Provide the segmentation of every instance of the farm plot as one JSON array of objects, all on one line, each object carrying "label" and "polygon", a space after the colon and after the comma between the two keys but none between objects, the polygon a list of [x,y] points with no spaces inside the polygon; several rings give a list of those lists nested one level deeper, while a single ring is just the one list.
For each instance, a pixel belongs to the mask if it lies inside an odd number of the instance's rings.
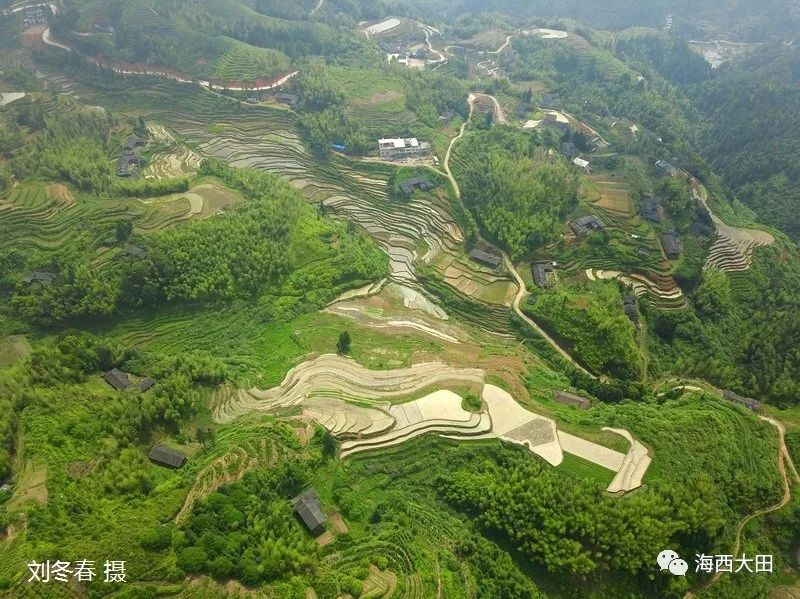
[{"label": "farm plot", "polygon": [[[641,480],[651,461],[647,450],[624,430],[605,429],[625,437],[631,445],[626,454],[558,430],[555,421],[526,410],[509,393],[494,385],[486,384],[484,370],[472,368],[456,368],[440,362],[420,363],[404,369],[388,370],[370,370],[349,359],[337,355],[327,354],[301,364],[290,371],[279,386],[264,391],[254,388],[219,395],[214,407],[214,418],[220,423],[252,411],[279,413],[296,406],[302,408],[302,418],[316,421],[343,440],[340,454],[343,459],[359,452],[396,447],[413,438],[430,433],[461,440],[498,438],[525,446],[552,465],[557,467],[563,460],[564,451],[615,473],[609,492],[628,491],[641,485]],[[480,412],[470,412],[464,409],[461,396],[446,387],[479,385],[482,389],[483,407]],[[431,388],[439,388],[417,399],[403,400]]]},{"label": "farm plot", "polygon": [[671,276],[656,277],[637,273],[626,274],[615,270],[605,270],[588,268],[585,276],[590,280],[619,280],[633,287],[635,294],[639,297],[648,297],[654,307],[661,309],[683,309],[686,305],[686,300],[680,288]]},{"label": "farm plot", "polygon": [[[158,121],[168,121],[178,135],[196,141],[201,154],[223,158],[235,166],[250,167],[281,174],[287,178],[311,200],[320,204],[334,213],[357,223],[370,233],[389,256],[391,277],[396,280],[414,282],[413,264],[419,257],[418,247],[421,240],[428,249],[427,258],[444,246],[455,247],[463,242],[463,232],[451,221],[449,200],[430,194],[413,198],[407,202],[390,202],[385,182],[390,173],[362,171],[357,163],[341,159],[333,163],[321,163],[308,154],[295,130],[292,116],[284,112],[259,108],[241,112],[237,105],[226,109],[199,102],[190,115],[159,115]],[[212,135],[202,123],[211,121],[225,124],[221,131]]]},{"label": "farm plot", "polygon": [[[0,250],[15,248],[26,251],[37,250],[57,250],[71,241],[77,230],[96,237],[95,242],[103,236],[98,225],[112,225],[115,220],[129,218],[135,221],[141,218],[145,212],[144,207],[136,201],[86,199],[78,202],[67,200],[72,197],[68,190],[62,186],[51,186],[24,183],[16,186],[6,197],[0,200]],[[87,227],[86,222],[95,226],[91,229]]]},{"label": "farm plot", "polygon": [[183,211],[183,218],[187,219],[196,217],[205,218],[216,215],[234,206],[241,200],[240,196],[232,191],[214,184],[203,184],[190,189],[186,192],[167,195],[142,201],[146,204],[165,208],[179,214]]},{"label": "farm plot", "polygon": [[481,271],[476,270],[464,260],[457,260],[453,254],[446,253],[437,264],[437,270],[442,273],[446,282],[463,294],[480,301],[492,304],[510,306],[517,290],[513,282],[507,278]]},{"label": "farm plot", "polygon": [[590,202],[596,206],[608,212],[625,217],[631,216],[632,210],[632,204],[630,194],[630,189],[627,183],[623,180],[598,175],[594,175],[587,178],[583,188],[587,195]]},{"label": "farm plot", "polygon": [[706,211],[714,225],[717,235],[717,239],[710,249],[705,268],[714,268],[726,272],[740,272],[748,270],[752,264],[752,257],[754,250],[758,247],[772,245],[775,241],[772,235],[764,231],[753,229],[738,228],[728,225],[715,215],[709,206],[707,189],[694,177],[689,176],[689,186],[694,198]]}]

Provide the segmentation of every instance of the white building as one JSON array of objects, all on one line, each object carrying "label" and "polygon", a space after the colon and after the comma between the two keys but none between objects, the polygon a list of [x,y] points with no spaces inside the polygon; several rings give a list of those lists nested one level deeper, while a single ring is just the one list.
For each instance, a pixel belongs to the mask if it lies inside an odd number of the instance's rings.
[{"label": "white building", "polygon": [[590,162],[586,160],[576,157],[573,161],[574,164],[588,172],[591,170],[590,167]]},{"label": "white building", "polygon": [[421,142],[416,138],[389,138],[379,140],[379,153],[381,158],[385,160],[397,160],[413,158],[418,158],[430,154],[432,145],[428,142]]}]

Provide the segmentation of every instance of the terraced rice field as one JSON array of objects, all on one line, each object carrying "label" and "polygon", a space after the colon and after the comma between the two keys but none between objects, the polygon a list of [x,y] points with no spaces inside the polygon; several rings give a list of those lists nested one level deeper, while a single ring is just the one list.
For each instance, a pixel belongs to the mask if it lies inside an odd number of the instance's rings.
[{"label": "terraced rice field", "polygon": [[661,309],[681,309],[686,307],[686,300],[680,288],[671,276],[663,277],[633,273],[626,274],[615,270],[597,270],[589,268],[585,270],[588,280],[619,280],[628,285],[632,286],[637,297],[647,297],[654,307]]},{"label": "terraced rice field", "polygon": [[74,240],[75,232],[89,236],[88,243],[96,245],[105,235],[105,231],[117,221],[123,219],[130,219],[137,230],[145,231],[163,228],[184,219],[188,208],[174,213],[170,207],[149,206],[138,200],[129,198],[102,199],[87,197],[74,198],[72,192],[62,185],[45,185],[34,183],[18,184],[6,197],[0,199],[0,251],[15,248],[27,251],[34,250],[55,251]]},{"label": "terraced rice field", "polygon": [[[390,202],[385,181],[392,172],[378,173],[362,170],[357,163],[341,159],[323,164],[308,154],[295,130],[293,116],[288,112],[249,107],[245,110],[237,104],[221,109],[218,103],[197,102],[188,113],[158,115],[159,122],[168,122],[178,137],[191,139],[203,155],[223,158],[235,166],[251,167],[280,174],[287,178],[311,200],[320,204],[334,213],[359,224],[373,236],[390,257],[391,276],[395,281],[414,282],[413,264],[419,257],[418,247],[421,240],[427,248],[428,257],[444,246],[456,248],[463,242],[463,232],[451,221],[449,201],[438,197],[415,197],[407,202]],[[207,122],[221,123],[225,126],[215,133],[208,132]]]},{"label": "terraced rice field", "polygon": [[207,183],[192,188],[185,192],[168,195],[142,201],[148,205],[170,208],[177,212],[184,211],[184,218],[205,218],[219,214],[233,207],[243,199],[237,194],[226,188]]},{"label": "terraced rice field", "polygon": [[[623,453],[558,430],[554,420],[528,411],[518,404],[509,393],[498,387],[484,382],[484,371],[479,369],[455,368],[439,362],[423,363],[396,370],[368,370],[354,361],[337,355],[328,354],[301,364],[290,371],[280,385],[265,391],[254,388],[218,395],[213,409],[215,421],[226,422],[251,411],[274,413],[302,407],[302,419],[316,421],[343,440],[340,457],[345,458],[357,453],[400,446],[410,439],[431,433],[458,440],[498,438],[523,445],[552,465],[559,466],[565,451],[613,472],[615,477],[607,489],[611,492],[628,491],[638,486],[651,461],[647,449],[623,430],[605,429],[625,437],[630,443],[629,452]],[[462,408],[462,397],[446,387],[481,384],[484,408],[475,414]],[[440,389],[409,401],[402,401],[431,387]]]},{"label": "terraced rice field", "polygon": [[773,236],[765,231],[733,227],[725,223],[713,213],[709,205],[707,190],[695,177],[688,176],[689,185],[694,198],[707,213],[715,228],[718,237],[710,249],[705,268],[714,268],[726,272],[739,272],[748,270],[752,264],[752,257],[754,250],[758,247],[772,245],[775,241]]},{"label": "terraced rice field", "polygon": [[585,187],[589,201],[598,207],[608,212],[612,212],[618,215],[626,217],[631,215],[632,211],[632,205],[629,186],[625,181],[617,179],[610,179],[606,177],[596,175],[588,178],[590,184]]}]

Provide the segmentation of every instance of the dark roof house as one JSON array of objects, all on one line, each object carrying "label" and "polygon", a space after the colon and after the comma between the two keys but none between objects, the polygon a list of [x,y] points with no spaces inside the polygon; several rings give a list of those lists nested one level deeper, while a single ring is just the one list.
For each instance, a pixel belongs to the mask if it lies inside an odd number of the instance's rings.
[{"label": "dark roof house", "polygon": [[138,384],[137,387],[139,391],[145,391],[151,388],[156,382],[151,378],[147,377],[141,380]]},{"label": "dark roof house", "polygon": [[51,284],[54,280],[56,276],[54,273],[42,271],[33,271],[24,277],[23,282],[30,284],[35,282],[40,283],[47,285]]},{"label": "dark roof house", "polygon": [[755,412],[762,412],[762,407],[760,402],[751,398],[741,396],[730,390],[723,390],[723,398],[728,401],[741,405]]},{"label": "dark roof house", "polygon": [[127,374],[115,368],[104,373],[103,378],[114,388],[121,391],[125,390],[131,386],[132,384],[129,379]]},{"label": "dark roof house", "polygon": [[156,444],[150,451],[148,455],[149,459],[155,463],[173,468],[181,468],[187,461],[187,456],[183,453],[175,449],[166,446],[162,444]]},{"label": "dark roof house", "polygon": [[121,156],[117,164],[117,176],[126,177],[133,175],[132,167],[139,164],[139,158],[131,151],[126,151],[126,153]]},{"label": "dark roof house", "polygon": [[551,288],[554,284],[550,275],[554,270],[552,263],[548,262],[538,262],[532,264],[531,268],[534,281],[539,288]]},{"label": "dark roof house", "polygon": [[411,195],[416,188],[422,191],[428,191],[434,188],[435,186],[430,180],[424,177],[415,177],[399,183],[402,192],[407,195]]},{"label": "dark roof house", "polygon": [[280,92],[275,94],[275,100],[280,103],[288,105],[292,107],[296,107],[299,103],[299,98],[297,95]]},{"label": "dark roof house", "polygon": [[673,229],[664,233],[661,237],[661,244],[668,259],[673,260],[677,259],[681,256],[682,250],[682,246],[677,234]]},{"label": "dark roof house", "polygon": [[623,308],[625,313],[632,322],[638,327],[639,321],[639,314],[637,306],[637,300],[636,296],[632,295],[626,295],[622,297],[623,304]]},{"label": "dark roof house", "polygon": [[600,231],[605,229],[605,224],[597,216],[591,215],[587,215],[574,220],[569,223],[570,229],[579,237],[585,236],[590,230]]},{"label": "dark roof house", "polygon": [[570,142],[562,142],[560,148],[561,152],[567,159],[572,159],[580,153],[574,143]]},{"label": "dark roof house", "polygon": [[131,136],[126,142],[123,147],[125,151],[132,151],[137,147],[146,145],[146,140],[135,136]]},{"label": "dark roof house", "polygon": [[474,261],[495,268],[499,266],[502,260],[500,256],[476,249],[473,249],[469,254],[469,258]]},{"label": "dark roof house", "polygon": [[642,200],[640,206],[640,212],[643,219],[655,223],[661,223],[663,220],[663,211],[659,201],[652,197],[647,197]]},{"label": "dark roof house", "polygon": [[560,110],[561,106],[561,102],[559,97],[555,94],[551,93],[545,93],[542,98],[540,105],[541,109],[554,110]]},{"label": "dark roof house", "polygon": [[576,407],[582,410],[587,410],[590,406],[590,400],[586,398],[563,391],[554,391],[554,400],[558,403],[564,405]]},{"label": "dark roof house", "polygon": [[325,523],[327,519],[321,508],[321,501],[315,489],[309,488],[304,491],[299,495],[291,500],[293,506],[295,511],[312,534],[312,535],[317,536],[325,531]]},{"label": "dark roof house", "polygon": [[141,258],[145,257],[146,253],[145,249],[139,246],[129,244],[124,247],[121,251],[123,255],[129,256],[137,258]]}]

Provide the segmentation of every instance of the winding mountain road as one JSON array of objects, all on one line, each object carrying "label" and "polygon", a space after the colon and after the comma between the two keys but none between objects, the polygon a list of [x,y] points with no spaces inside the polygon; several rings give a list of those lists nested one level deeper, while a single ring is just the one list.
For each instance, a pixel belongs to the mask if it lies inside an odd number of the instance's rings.
[{"label": "winding mountain road", "polygon": [[[520,309],[520,303],[526,292],[526,287],[522,278],[505,252],[501,251],[504,263],[516,282],[518,289],[512,306],[516,314],[541,336],[565,359],[576,368],[592,378],[597,378],[582,366],[548,334]],[[469,93],[468,100],[470,108],[469,115],[466,121],[462,124],[458,135],[452,139],[448,147],[443,165],[446,176],[450,181],[459,202],[466,214],[466,208],[463,204],[459,185],[452,173],[450,166],[450,160],[454,146],[465,134],[467,125],[473,117],[476,99],[484,94]],[[483,240],[478,233],[479,239]]]}]

